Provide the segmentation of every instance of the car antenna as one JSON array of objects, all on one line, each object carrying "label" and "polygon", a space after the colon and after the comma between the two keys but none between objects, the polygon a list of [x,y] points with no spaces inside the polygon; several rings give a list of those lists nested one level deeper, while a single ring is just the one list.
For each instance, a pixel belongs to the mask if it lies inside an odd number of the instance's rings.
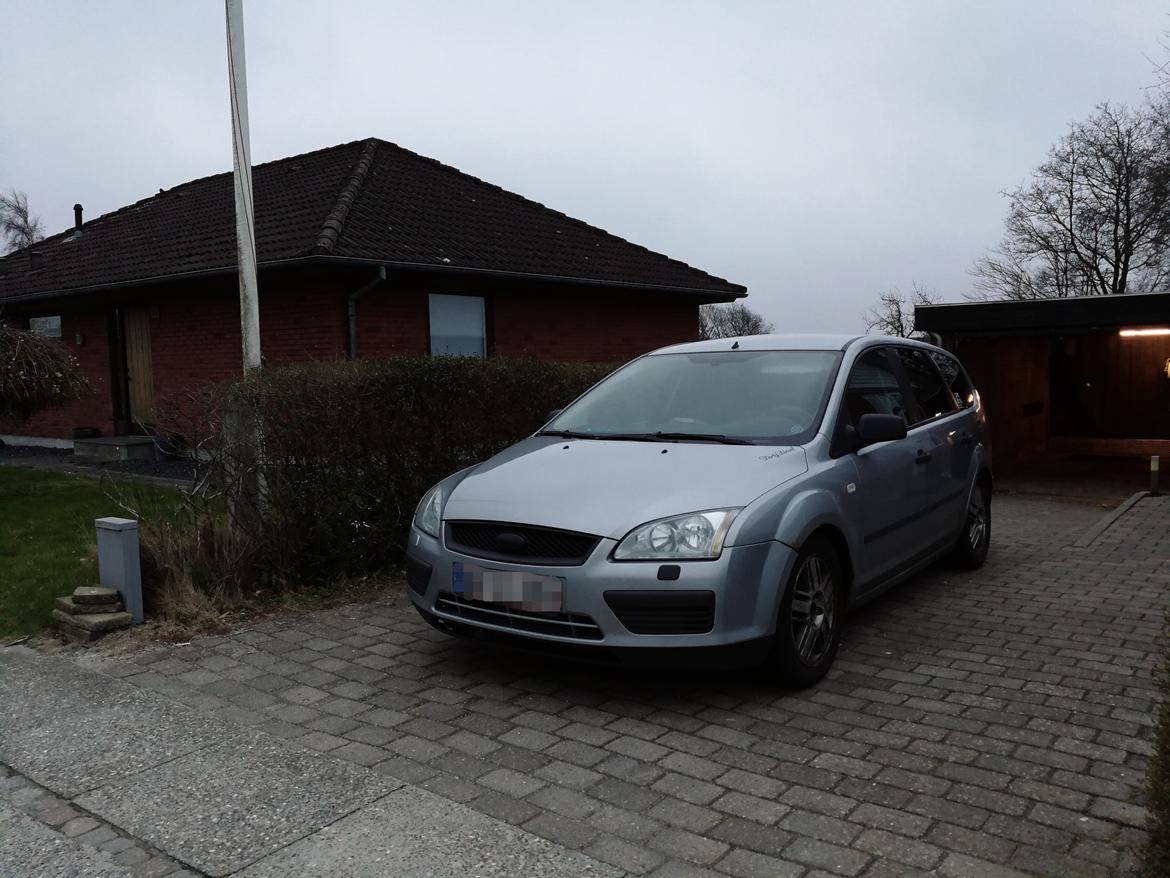
[{"label": "car antenna", "polygon": [[739,342],[738,340],[733,343],[732,348],[730,349],[735,350],[739,349]]}]

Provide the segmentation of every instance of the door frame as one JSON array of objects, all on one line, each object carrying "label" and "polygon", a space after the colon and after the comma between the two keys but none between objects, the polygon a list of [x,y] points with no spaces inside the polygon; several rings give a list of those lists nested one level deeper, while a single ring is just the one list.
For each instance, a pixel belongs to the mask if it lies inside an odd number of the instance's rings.
[{"label": "door frame", "polygon": [[[114,403],[114,423],[119,435],[149,435],[149,431],[133,418],[130,392],[129,359],[127,348],[128,338],[126,328],[126,314],[129,309],[141,309],[145,311],[148,323],[153,317],[153,305],[130,302],[115,306],[112,313],[112,327],[111,366]],[[153,356],[151,376],[153,382]]]},{"label": "door frame", "polygon": [[126,361],[124,321],[124,305],[115,305],[111,310],[108,317],[110,355],[109,359],[112,412],[112,421],[116,435],[128,435],[131,427],[131,420],[129,404],[128,372]]}]

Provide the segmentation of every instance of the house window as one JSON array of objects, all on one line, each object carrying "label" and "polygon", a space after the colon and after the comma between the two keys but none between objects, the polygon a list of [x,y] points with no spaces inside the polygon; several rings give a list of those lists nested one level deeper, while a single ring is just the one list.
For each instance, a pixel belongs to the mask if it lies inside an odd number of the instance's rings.
[{"label": "house window", "polygon": [[484,357],[486,352],[484,298],[469,296],[430,294],[429,298],[430,352],[434,355]]},{"label": "house window", "polygon": [[29,329],[32,333],[51,338],[62,338],[62,332],[61,315],[34,317],[29,319]]}]

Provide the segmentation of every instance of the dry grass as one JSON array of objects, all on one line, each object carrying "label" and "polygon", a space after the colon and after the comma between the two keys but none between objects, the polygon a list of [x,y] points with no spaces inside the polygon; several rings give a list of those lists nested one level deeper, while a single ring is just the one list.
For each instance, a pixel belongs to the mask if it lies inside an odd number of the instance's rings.
[{"label": "dry grass", "polygon": [[347,604],[378,601],[405,602],[405,580],[399,571],[384,576],[347,580],[326,589],[289,590],[275,595],[262,592],[249,596],[243,603],[226,610],[209,609],[205,612],[191,614],[182,622],[179,617],[149,617],[145,624],[110,634],[93,644],[77,644],[67,640],[52,629],[45,629],[29,638],[23,645],[45,654],[64,654],[84,652],[108,656],[126,655],[162,645],[181,645],[203,636],[226,634],[270,619],[301,616]]}]

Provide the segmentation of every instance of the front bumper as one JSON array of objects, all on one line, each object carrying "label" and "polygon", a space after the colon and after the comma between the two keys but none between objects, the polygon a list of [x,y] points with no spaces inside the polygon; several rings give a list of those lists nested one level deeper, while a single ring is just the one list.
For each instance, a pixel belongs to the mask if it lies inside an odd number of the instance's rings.
[{"label": "front bumper", "polygon": [[[786,545],[773,541],[744,546],[726,547],[717,560],[668,562],[679,568],[677,579],[664,581],[658,577],[663,562],[615,562],[608,559],[617,542],[604,538],[583,565],[569,567],[517,564],[468,556],[448,549],[442,542],[412,527],[407,552],[408,594],[425,619],[454,633],[472,634],[523,646],[585,657],[671,655],[679,650],[742,653],[752,656],[766,646],[774,630],[778,606],[796,554]],[[526,620],[519,626],[506,617],[486,613],[462,613],[452,607],[452,563],[461,562],[497,570],[518,571],[560,577],[565,581],[563,613],[556,618],[587,620],[593,624],[577,627],[531,624]],[[629,627],[645,630],[626,613],[626,625],[610,604],[621,604],[605,592],[623,592],[626,596],[652,593],[712,593],[715,602],[711,628],[700,633],[638,634]]]}]

